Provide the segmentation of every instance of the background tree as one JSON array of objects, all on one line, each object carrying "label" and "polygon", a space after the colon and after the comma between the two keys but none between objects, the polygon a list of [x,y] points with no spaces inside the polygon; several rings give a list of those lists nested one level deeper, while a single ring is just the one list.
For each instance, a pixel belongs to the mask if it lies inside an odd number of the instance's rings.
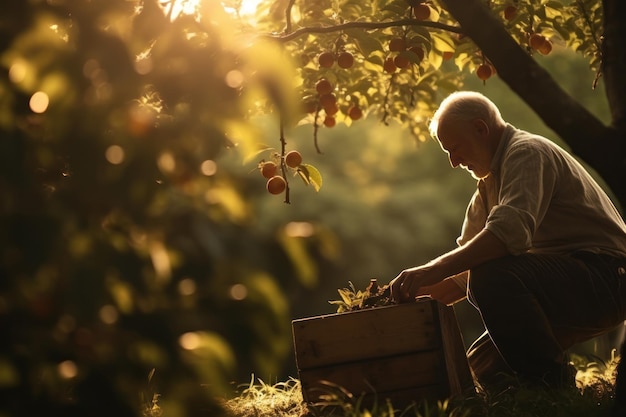
[{"label": "background tree", "polygon": [[[384,168],[393,165],[411,167],[412,159],[392,150],[364,157],[362,166],[343,164],[353,156],[347,152],[336,169],[317,170],[326,154],[338,153],[346,131],[334,125],[369,128],[364,118],[403,125],[419,143],[426,141],[425,123],[442,96],[462,86],[463,78],[476,72],[490,84],[496,72],[520,94],[568,144],[582,138],[578,153],[597,169],[624,203],[617,175],[623,158],[619,80],[623,63],[613,39],[619,39],[624,6],[615,1],[603,5],[612,14],[606,23],[598,2],[491,2],[323,1],[267,0],[259,4],[254,25],[243,13],[243,1],[54,1],[12,2],[0,16],[0,330],[7,342],[0,345],[0,408],[5,415],[75,413],[134,415],[151,405],[157,385],[161,406],[179,414],[219,413],[213,397],[230,391],[229,381],[239,380],[251,371],[270,376],[290,352],[289,297],[314,283],[332,253],[332,234],[316,233],[316,242],[302,240],[307,221],[320,215],[312,208],[282,233],[262,232],[255,210],[260,196],[275,208],[278,201],[265,193],[267,180],[260,171],[248,182],[250,167],[225,163],[224,150],[235,150],[255,171],[272,161],[278,175],[288,182],[280,195],[287,201],[315,200],[311,193],[322,185],[321,171],[330,183],[334,173],[373,183],[361,201],[392,216],[409,207],[414,178]],[[548,76],[531,58],[548,52],[552,44],[578,48],[604,76],[614,123],[608,128],[590,116],[547,83]],[[353,188],[342,188],[337,199],[319,200],[343,213]],[[259,114],[269,114],[275,121],[271,135],[259,128]],[[451,211],[435,230],[456,230]],[[300,150],[303,162],[287,164],[284,155]],[[389,242],[408,238],[406,231],[396,226]],[[309,128],[311,142],[296,141],[295,134]],[[412,219],[415,228],[431,227],[430,218]],[[540,33],[550,41],[530,45],[533,33]],[[437,189],[436,181],[421,183],[424,191]],[[394,139],[380,135],[377,147]],[[336,223],[348,235],[349,224]],[[310,185],[296,188],[293,179]],[[381,164],[370,173],[367,164]]]}]

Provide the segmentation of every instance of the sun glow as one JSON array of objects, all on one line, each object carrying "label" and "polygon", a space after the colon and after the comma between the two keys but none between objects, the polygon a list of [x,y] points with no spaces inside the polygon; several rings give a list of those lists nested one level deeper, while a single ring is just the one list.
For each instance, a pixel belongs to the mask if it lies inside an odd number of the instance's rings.
[{"label": "sun glow", "polygon": [[165,15],[169,17],[172,22],[182,14],[187,15],[195,15],[199,11],[200,7],[201,0],[173,0],[169,1],[160,3],[162,8]]},{"label": "sun glow", "polygon": [[264,0],[242,0],[240,10],[240,14],[246,16],[250,16],[255,14],[257,6]]},{"label": "sun glow", "polygon": [[223,0],[222,4],[227,13],[234,15],[238,14],[241,17],[250,17],[254,15],[259,4],[265,0]]}]

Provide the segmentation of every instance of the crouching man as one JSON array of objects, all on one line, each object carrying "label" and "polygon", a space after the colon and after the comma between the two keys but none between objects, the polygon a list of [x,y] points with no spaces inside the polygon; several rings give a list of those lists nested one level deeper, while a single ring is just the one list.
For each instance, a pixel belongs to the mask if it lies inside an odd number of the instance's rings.
[{"label": "crouching man", "polygon": [[477,189],[468,206],[457,248],[425,264],[404,270],[390,284],[393,298],[400,302],[412,301],[417,296],[428,295],[442,303],[450,305],[466,297],[480,312],[486,331],[468,350],[468,361],[478,383],[484,387],[497,386],[503,379],[512,376],[527,383],[558,387],[575,386],[575,371],[569,366],[565,351],[573,345],[609,331],[626,320],[626,225],[607,195],[580,164],[564,150],[545,138],[520,130],[505,122],[495,104],[480,93],[458,91],[444,100],[431,121],[430,130],[448,156],[452,166],[465,168],[478,180]]}]

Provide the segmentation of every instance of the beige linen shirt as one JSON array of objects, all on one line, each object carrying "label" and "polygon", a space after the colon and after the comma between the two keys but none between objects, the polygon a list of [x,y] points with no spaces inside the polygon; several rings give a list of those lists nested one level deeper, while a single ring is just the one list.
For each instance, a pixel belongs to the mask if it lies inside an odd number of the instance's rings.
[{"label": "beige linen shirt", "polygon": [[[456,243],[463,246],[483,229],[489,230],[505,244],[509,252],[514,255],[526,252],[552,254],[562,254],[584,251],[626,257],[626,226],[621,216],[607,195],[579,162],[556,144],[544,138],[507,125],[492,161],[490,175],[478,181],[477,189],[468,206],[461,233]],[[456,281],[459,285],[466,286],[464,281]]]}]

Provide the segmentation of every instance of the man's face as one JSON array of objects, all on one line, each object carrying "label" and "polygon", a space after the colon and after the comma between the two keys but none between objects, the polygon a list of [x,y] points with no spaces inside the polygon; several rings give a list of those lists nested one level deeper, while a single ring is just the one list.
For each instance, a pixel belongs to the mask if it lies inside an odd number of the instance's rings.
[{"label": "man's face", "polygon": [[492,157],[492,153],[489,147],[488,140],[488,130],[486,124],[480,120],[472,121],[453,121],[440,123],[437,134],[441,147],[448,155],[452,167],[460,166],[468,171],[477,179],[484,178],[489,174]]}]

